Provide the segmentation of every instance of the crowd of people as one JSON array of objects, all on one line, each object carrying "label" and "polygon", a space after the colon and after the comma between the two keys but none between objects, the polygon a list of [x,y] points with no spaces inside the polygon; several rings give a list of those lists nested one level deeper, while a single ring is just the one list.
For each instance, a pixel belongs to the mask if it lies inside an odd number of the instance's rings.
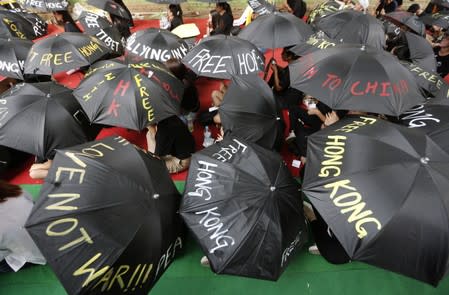
[{"label": "crowd of people", "polygon": [[[274,58],[270,60],[267,69],[271,74],[267,79],[280,110],[287,110],[289,114],[289,131],[285,141],[292,153],[305,165],[307,164],[307,137],[323,128],[327,127],[345,116],[360,113],[356,110],[333,110],[317,99],[290,86],[289,65],[302,57],[291,51],[291,45],[282,49],[282,63],[288,66],[282,67]],[[198,113],[200,109],[199,90],[195,85],[195,75],[177,59],[171,59],[165,62],[168,69],[184,84],[184,95],[181,101],[181,116],[173,116],[148,126],[146,135],[148,151],[165,160],[169,173],[177,173],[188,169],[191,157],[195,150],[195,140],[186,123],[186,117],[191,113]],[[0,215],[4,216],[12,212],[21,212],[21,216],[14,216],[10,223],[1,223],[0,230],[2,243],[0,249],[0,272],[5,271],[17,270],[28,263],[40,264],[44,263],[44,259],[31,240],[23,231],[14,231],[7,226],[14,227],[18,224],[23,224],[32,204],[29,195],[16,186],[0,181]],[[306,204],[304,208],[306,218],[310,221],[311,227],[315,237],[316,245],[310,248],[311,253],[320,253],[331,263],[347,263],[349,258],[322,218],[315,209]],[[443,78],[449,74],[449,33],[439,26],[427,26],[426,37],[434,49],[437,73]],[[220,34],[231,35],[234,28],[234,17],[230,4],[221,1],[210,12],[206,31],[209,36]],[[432,3],[424,9],[418,4],[414,3],[405,9],[401,0],[380,0],[379,5],[372,13],[380,17],[387,13],[405,10],[418,16],[424,13],[432,13],[446,11],[444,7]],[[216,110],[222,102],[228,88],[227,81],[221,81],[220,87],[211,93],[210,105],[215,108],[212,112],[197,115],[199,120],[204,126],[211,124],[220,124],[220,117]],[[0,146],[0,173],[5,173],[20,165],[27,158],[24,153]],[[55,21],[67,32],[82,32],[68,11],[53,11]],[[182,6],[178,4],[169,4],[167,11],[169,24],[166,28],[171,31],[184,23]],[[302,19],[307,17],[307,4],[301,0],[287,0],[282,7],[288,12]],[[53,159],[41,159],[40,163],[33,164],[29,171],[30,178],[43,179],[47,176]],[[131,34],[130,29],[133,25],[131,14],[128,10],[130,20],[111,14],[110,19],[119,30],[123,37],[128,38]],[[340,9],[353,9],[369,11],[365,1],[355,2],[350,0],[336,1]],[[21,243],[28,246],[20,253],[15,253],[14,243]],[[2,80],[3,92],[17,81]],[[115,1],[126,9],[123,1]],[[207,265],[207,259],[202,258],[202,263]],[[28,211],[18,210],[14,207],[24,208]],[[18,264],[15,255],[21,258]],[[228,134],[221,133],[220,138]]]}]

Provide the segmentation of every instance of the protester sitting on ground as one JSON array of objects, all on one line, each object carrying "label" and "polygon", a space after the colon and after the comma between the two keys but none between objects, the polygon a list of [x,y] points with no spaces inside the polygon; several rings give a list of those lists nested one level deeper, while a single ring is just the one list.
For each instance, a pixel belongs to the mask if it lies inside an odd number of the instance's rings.
[{"label": "protester sitting on ground", "polygon": [[195,151],[195,142],[193,137],[186,126],[178,116],[172,116],[161,121],[157,124],[147,126],[147,139],[148,151],[149,151],[164,160],[169,173],[177,173],[188,169],[192,155]]},{"label": "protester sitting on ground", "polygon": [[233,27],[233,16],[232,12],[231,7],[227,2],[219,2],[217,3],[216,4],[216,10],[219,15],[217,27],[212,32],[211,30],[210,35],[222,34],[229,35],[231,34],[231,31]]},{"label": "protester sitting on ground", "polygon": [[445,33],[441,41],[435,45],[434,50],[434,52],[437,64],[437,72],[440,76],[444,78],[445,76],[449,74],[449,33]]},{"label": "protester sitting on ground", "polygon": [[53,11],[53,15],[55,19],[58,26],[63,27],[65,32],[76,32],[80,33],[82,32],[77,25],[70,14],[67,10],[60,10],[58,11]]},{"label": "protester sitting on ground", "polygon": [[30,195],[18,186],[12,184],[8,184],[6,181],[0,180],[0,272],[16,272],[26,265],[37,264],[42,265],[46,263],[45,259],[25,229],[24,225],[33,207],[33,202]]},{"label": "protester sitting on ground", "polygon": [[198,118],[200,123],[204,126],[212,125],[213,124],[217,124],[215,125],[221,124],[221,120],[219,115],[218,113],[218,109],[222,102],[225,94],[227,90],[227,85],[222,81],[221,80],[219,90],[213,90],[211,94],[211,105],[212,107],[207,111],[200,114],[199,114]]},{"label": "protester sitting on ground", "polygon": [[170,30],[171,31],[180,25],[184,24],[183,23],[183,12],[181,6],[178,4],[169,4],[168,8],[167,17],[168,15],[168,20],[170,23],[169,31]]},{"label": "protester sitting on ground", "polygon": [[[274,96],[279,105],[281,109],[289,109],[298,107],[304,96],[304,94],[300,91],[291,87],[290,86],[290,80],[289,67],[288,65],[298,59],[299,57],[289,50],[291,47],[284,47],[281,56],[283,61],[287,62],[289,64],[283,68],[278,65],[275,59],[270,60],[270,67],[273,73],[268,82],[269,86],[272,87]],[[294,135],[292,127],[291,126],[288,138]],[[290,120],[290,126],[294,125]]]},{"label": "protester sitting on ground", "polygon": [[214,32],[218,26],[218,24],[220,16],[218,12],[214,9],[212,10],[210,10],[207,23],[206,34],[208,36],[210,36],[212,32]]},{"label": "protester sitting on ground", "polygon": [[284,7],[287,11],[287,12],[291,13],[297,17],[301,19],[302,19],[307,11],[307,5],[305,1],[301,0],[286,0],[283,4],[283,9]]},{"label": "protester sitting on ground", "polygon": [[304,214],[310,225],[310,228],[313,234],[316,245],[309,247],[309,252],[312,254],[317,254],[323,256],[329,263],[336,264],[344,264],[350,262],[350,257],[349,257],[341,244],[332,232],[324,220],[312,206],[308,203],[304,201]]},{"label": "protester sitting on ground", "polygon": [[199,94],[197,89],[195,85],[196,75],[190,70],[178,59],[173,58],[166,61],[165,64],[168,68],[177,78],[183,82],[184,86],[184,93],[181,99],[181,114],[185,115],[191,112],[196,113],[200,109],[200,105]]},{"label": "protester sitting on ground", "polygon": [[408,7],[407,12],[413,13],[414,15],[419,16],[423,13],[423,11],[418,3],[414,3],[412,4]]}]

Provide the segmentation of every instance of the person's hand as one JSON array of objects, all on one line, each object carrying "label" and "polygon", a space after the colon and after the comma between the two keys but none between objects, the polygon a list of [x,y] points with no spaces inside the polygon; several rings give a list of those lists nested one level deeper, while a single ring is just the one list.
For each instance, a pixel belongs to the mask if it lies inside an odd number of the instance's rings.
[{"label": "person's hand", "polygon": [[339,120],[339,118],[336,113],[335,111],[330,112],[332,113],[327,113],[326,116],[326,120],[325,118],[324,124],[325,126],[329,126],[333,124]]},{"label": "person's hand", "polygon": [[30,178],[35,179],[44,179],[47,177],[50,167],[51,169],[52,160],[47,160],[46,162],[42,163],[36,163],[31,166],[29,170],[29,174]]},{"label": "person's hand", "polygon": [[319,111],[319,109],[317,108],[308,108],[307,112],[309,116],[310,115],[317,115]]},{"label": "person's hand", "polygon": [[277,69],[277,64],[272,62],[270,62],[270,67],[272,71],[277,73],[278,67]]},{"label": "person's hand", "polygon": [[223,127],[221,127],[219,133],[218,132],[217,137],[215,141],[215,142],[219,142],[223,140],[224,136],[224,132]]}]

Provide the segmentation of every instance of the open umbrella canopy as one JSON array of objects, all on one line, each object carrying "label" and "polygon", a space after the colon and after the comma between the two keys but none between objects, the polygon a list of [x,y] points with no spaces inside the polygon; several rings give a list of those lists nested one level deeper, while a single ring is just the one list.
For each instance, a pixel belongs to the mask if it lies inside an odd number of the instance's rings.
[{"label": "open umbrella canopy", "polygon": [[437,66],[435,58],[433,49],[431,45],[425,38],[413,33],[409,32],[404,32],[407,44],[410,54],[410,58],[413,63],[417,64],[422,67],[429,69],[432,71],[436,71]]},{"label": "open umbrella canopy", "polygon": [[147,28],[149,29],[140,30],[132,34],[127,40],[126,55],[132,56],[137,58],[146,59],[152,59],[164,62],[172,58],[181,59],[186,55],[189,50],[189,47],[185,41],[181,38],[167,30],[152,28]]},{"label": "open umbrella canopy", "polygon": [[424,97],[422,96],[414,78],[410,72],[402,66],[394,56],[387,52],[370,47],[350,45],[339,45],[334,47],[314,52],[289,65],[291,86],[315,97],[333,109],[354,110],[397,116],[414,106],[424,101]]},{"label": "open umbrella canopy", "polygon": [[[181,81],[177,82],[165,67],[161,64],[156,62],[144,61],[132,64],[128,64],[118,60],[106,60],[94,64],[74,93],[90,120],[94,123],[116,126],[138,130],[142,130],[151,124],[155,124],[168,117],[179,114],[183,88]],[[171,78],[164,81],[164,77]]]},{"label": "open umbrella canopy", "polygon": [[429,99],[426,103],[416,106],[410,110],[406,111],[401,117],[400,115],[401,123],[409,128],[415,128],[429,135],[440,130],[447,129],[449,128],[449,118],[447,115],[449,111],[449,99]]},{"label": "open umbrella canopy", "polygon": [[448,270],[449,229],[448,225],[449,183],[449,154],[444,151],[424,133],[369,116],[350,116],[310,136],[308,142],[307,162],[303,186],[303,190],[335,235],[351,259],[366,262],[435,285],[444,277]]},{"label": "open umbrella canopy", "polygon": [[280,132],[278,124],[280,124],[280,118],[273,93],[271,89],[263,79],[256,75],[247,75],[249,76],[234,77],[229,85],[223,100],[219,108],[219,112],[223,129],[226,136],[231,135],[257,144],[268,149],[273,149]]},{"label": "open umbrella canopy", "polygon": [[396,11],[382,15],[382,18],[387,20],[402,29],[407,31],[411,31],[421,36],[425,36],[425,26],[421,19],[415,15],[411,13],[404,11]]},{"label": "open umbrella canopy", "polygon": [[16,38],[11,39],[0,39],[0,75],[4,77],[15,78],[13,79],[24,80],[23,74],[24,68],[24,64],[27,56],[30,49],[33,44],[32,41]]},{"label": "open umbrella canopy", "polygon": [[58,150],[39,197],[26,223],[26,228],[60,281],[69,294],[138,294],[146,295],[173,260],[175,253],[179,251],[183,244],[181,233],[181,219],[176,212],[179,208],[180,196],[169,175],[164,162],[149,155],[120,137],[110,137],[99,141],[91,142],[64,150]]},{"label": "open umbrella canopy", "polygon": [[435,25],[440,27],[445,30],[449,28],[449,13],[445,12],[446,13],[442,13],[436,12],[438,13],[428,14],[424,14],[419,17],[420,20],[425,24],[430,26]]},{"label": "open umbrella canopy", "polygon": [[37,33],[36,33],[32,23],[28,20],[19,14],[11,11],[0,9],[0,37],[6,39],[12,37],[16,37],[16,38],[32,40],[38,37]]},{"label": "open umbrella canopy", "polygon": [[374,17],[368,14],[353,10],[345,10],[327,15],[319,18],[314,21],[312,26],[314,27],[316,31],[321,30],[330,38],[345,43],[362,44],[374,47],[380,50],[384,48],[385,44],[385,33],[381,22]]},{"label": "open umbrella canopy", "polygon": [[62,11],[67,10],[69,3],[67,0],[18,0],[21,6],[25,8],[29,8],[37,10],[44,12],[55,11]]},{"label": "open umbrella canopy", "polygon": [[425,90],[430,96],[440,98],[449,98],[449,85],[437,72],[427,68],[419,65],[415,63],[411,63],[406,61],[401,61],[401,63],[414,77],[419,87]]},{"label": "open umbrella canopy", "polygon": [[259,16],[246,27],[238,34],[238,37],[249,41],[255,45],[262,48],[280,48],[298,44],[306,41],[307,39],[313,32],[309,25],[297,17],[290,13],[273,12],[265,15]]},{"label": "open umbrella canopy", "polygon": [[25,63],[25,74],[42,75],[52,75],[56,73],[67,71],[89,66],[96,61],[109,55],[112,51],[95,37],[80,33],[70,33],[66,32],[59,35],[49,37],[38,41],[32,46]]},{"label": "open umbrella canopy", "polygon": [[132,16],[126,11],[126,9],[112,0],[88,0],[87,3],[95,7],[103,10],[113,15],[120,17],[124,19],[131,20]]},{"label": "open umbrella canopy", "polygon": [[110,50],[120,55],[124,54],[124,45],[126,42],[125,38],[121,35],[118,29],[110,23],[107,19],[96,14],[88,11],[83,11],[79,17],[78,20],[82,27],[84,32],[90,35],[94,36],[99,40],[103,42]]},{"label": "open umbrella canopy", "polygon": [[292,52],[298,56],[302,56],[315,51],[324,49],[334,47],[338,44],[341,44],[341,42],[328,38],[321,30],[308,38],[306,42],[296,45],[288,50]]},{"label": "open umbrella canopy", "polygon": [[264,62],[265,58],[255,45],[248,41],[238,37],[228,36],[221,34],[208,37],[202,39],[200,43],[191,50],[182,60],[182,62],[200,76],[223,79],[229,79],[235,75],[248,75],[264,71]]},{"label": "open umbrella canopy", "polygon": [[31,84],[25,83],[17,84],[1,96],[2,106],[2,111],[0,114],[0,144],[35,155],[42,159],[53,158],[55,148],[63,148],[83,143],[89,140],[86,130],[83,129],[83,116],[81,107],[72,94],[71,90],[53,82],[44,82]]},{"label": "open umbrella canopy", "polygon": [[19,15],[28,21],[32,25],[34,33],[38,38],[43,36],[47,34],[48,25],[47,24],[45,20],[37,14],[36,13],[32,13],[24,9],[17,9],[17,8],[13,10],[9,10]]},{"label": "open umbrella canopy", "polygon": [[210,261],[212,270],[217,273],[231,274],[271,280],[277,280],[290,261],[294,253],[307,242],[307,233],[298,183],[293,179],[279,155],[252,143],[233,137],[225,137],[224,140],[196,153],[192,157],[185,191],[180,210],[181,215]]}]

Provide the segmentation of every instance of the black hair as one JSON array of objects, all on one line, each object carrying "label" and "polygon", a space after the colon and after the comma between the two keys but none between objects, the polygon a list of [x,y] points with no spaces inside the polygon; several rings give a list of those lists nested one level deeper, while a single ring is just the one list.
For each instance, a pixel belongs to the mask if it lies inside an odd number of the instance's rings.
[{"label": "black hair", "polygon": [[408,7],[407,12],[414,13],[415,13],[420,9],[420,5],[416,3],[415,3],[413,4],[412,4]]},{"label": "black hair", "polygon": [[218,2],[217,1],[216,6],[220,7],[226,11],[226,13],[227,13],[231,16],[233,16],[232,11],[230,4],[229,4],[226,2]]},{"label": "black hair", "polygon": [[169,4],[168,8],[174,16],[179,17],[182,19],[183,15],[183,12],[181,6],[178,4]]},{"label": "black hair", "polygon": [[80,30],[69,12],[65,10],[56,10],[58,11],[54,11],[54,13],[59,14],[62,16],[62,20],[63,24],[61,25],[66,25],[64,24],[69,23],[74,26],[72,27],[77,30],[81,33],[81,30]]}]

